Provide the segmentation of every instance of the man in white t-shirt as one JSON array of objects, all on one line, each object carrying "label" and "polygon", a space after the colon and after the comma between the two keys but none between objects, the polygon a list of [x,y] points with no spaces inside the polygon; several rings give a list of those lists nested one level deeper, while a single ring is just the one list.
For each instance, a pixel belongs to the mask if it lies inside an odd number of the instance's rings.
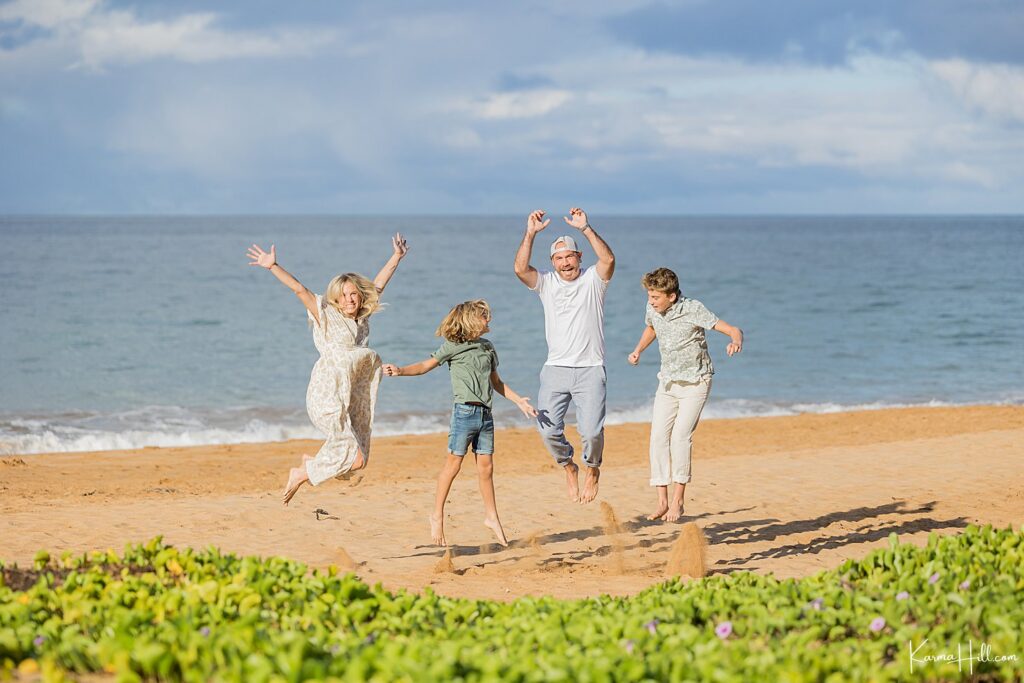
[{"label": "man in white t-shirt", "polygon": [[[614,253],[590,225],[582,209],[574,207],[564,221],[584,235],[597,255],[597,265],[581,270],[582,255],[573,236],[566,235],[557,238],[550,247],[551,271],[539,272],[529,264],[536,235],[549,225],[550,219],[544,220],[545,211],[535,211],[529,216],[526,233],[515,258],[516,276],[540,297],[544,310],[548,356],[540,376],[540,387],[537,405],[539,430],[549,451],[565,472],[570,499],[576,502],[589,503],[597,497],[604,442],[604,424],[606,409],[606,376],[604,364],[604,295],[614,271]],[[582,459],[588,470],[581,493],[578,479],[579,469],[573,461],[574,449],[564,436],[564,420],[570,401],[574,404],[582,446]]]}]

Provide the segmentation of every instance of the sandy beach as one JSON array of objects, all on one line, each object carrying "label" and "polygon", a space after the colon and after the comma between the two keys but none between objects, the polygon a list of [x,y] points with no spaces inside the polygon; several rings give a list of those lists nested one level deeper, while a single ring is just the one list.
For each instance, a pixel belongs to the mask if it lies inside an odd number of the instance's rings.
[{"label": "sandy beach", "polygon": [[[375,438],[369,468],[350,479],[302,489],[287,509],[279,500],[288,467],[319,446],[312,441],[109,452],[10,456],[0,459],[0,560],[27,564],[38,549],[77,552],[121,547],[161,535],[172,545],[215,546],[234,553],[293,557],[315,567],[334,565],[357,572],[367,582],[463,597],[506,599],[529,594],[562,597],[633,593],[661,580],[681,525],[645,520],[656,499],[648,483],[647,424],[609,426],[599,502],[584,506],[567,501],[563,479],[532,430],[501,430],[497,436],[495,477],[499,508],[511,545],[502,549],[485,526],[471,457],[453,486],[446,523],[452,562],[430,541],[427,518],[446,443],[445,434]],[[924,544],[930,532],[952,535],[970,523],[1020,526],[1024,521],[1024,406],[983,406],[955,408],[915,408],[786,417],[709,420],[701,424],[695,438],[694,481],[688,489],[685,521],[697,522],[708,538],[708,567],[711,574],[745,570],[788,577],[808,575],[883,546],[892,531],[905,541]]]}]

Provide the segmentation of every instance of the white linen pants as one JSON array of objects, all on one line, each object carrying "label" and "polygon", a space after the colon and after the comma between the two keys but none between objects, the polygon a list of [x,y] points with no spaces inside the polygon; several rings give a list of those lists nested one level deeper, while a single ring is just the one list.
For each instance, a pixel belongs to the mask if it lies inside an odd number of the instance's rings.
[{"label": "white linen pants", "polygon": [[654,400],[650,439],[651,486],[667,486],[672,483],[685,484],[691,480],[691,464],[692,436],[710,391],[711,381],[710,375],[695,383],[674,381],[666,383],[660,382]]}]

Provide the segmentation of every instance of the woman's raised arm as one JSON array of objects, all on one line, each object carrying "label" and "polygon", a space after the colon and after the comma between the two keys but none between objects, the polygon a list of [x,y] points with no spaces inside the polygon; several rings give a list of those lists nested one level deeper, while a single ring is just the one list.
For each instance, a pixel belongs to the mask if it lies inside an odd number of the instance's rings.
[{"label": "woman's raised arm", "polygon": [[296,294],[299,299],[320,325],[321,322],[319,312],[316,305],[316,298],[314,294],[293,276],[281,267],[277,262],[275,245],[272,245],[270,251],[266,252],[254,243],[247,251],[247,255],[251,260],[249,265],[262,267],[268,270],[283,284]]},{"label": "woman's raised arm", "polygon": [[399,232],[392,238],[393,253],[387,262],[374,279],[374,284],[378,292],[382,292],[397,269],[400,262],[408,252],[408,246],[406,240]]}]

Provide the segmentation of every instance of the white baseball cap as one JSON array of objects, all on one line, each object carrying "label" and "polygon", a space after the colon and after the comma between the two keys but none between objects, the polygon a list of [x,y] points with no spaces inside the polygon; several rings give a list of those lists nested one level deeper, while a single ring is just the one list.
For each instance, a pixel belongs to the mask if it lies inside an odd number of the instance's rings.
[{"label": "white baseball cap", "polygon": [[[566,251],[579,252],[575,239],[571,236],[565,235],[557,238],[552,244],[550,250],[550,256],[553,257],[557,252]],[[559,247],[560,242],[563,246]]]}]

